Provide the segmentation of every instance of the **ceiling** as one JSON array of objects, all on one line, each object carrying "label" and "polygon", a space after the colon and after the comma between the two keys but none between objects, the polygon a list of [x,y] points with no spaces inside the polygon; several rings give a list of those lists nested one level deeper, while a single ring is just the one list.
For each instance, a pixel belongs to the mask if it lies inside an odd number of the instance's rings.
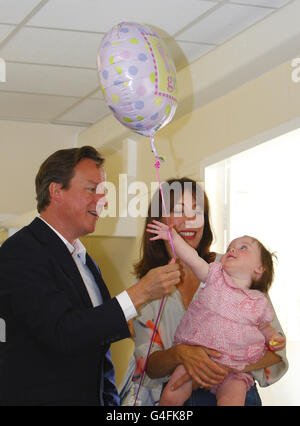
[{"label": "ceiling", "polygon": [[89,126],[110,113],[99,90],[96,62],[97,52],[103,35],[119,22],[130,21],[152,26],[167,41],[178,71],[232,39],[251,27],[261,23],[295,0],[155,0],[148,2],[136,0],[46,0],[0,0],[0,56],[6,63],[6,82],[0,82],[0,120],[16,120],[79,126]]}]

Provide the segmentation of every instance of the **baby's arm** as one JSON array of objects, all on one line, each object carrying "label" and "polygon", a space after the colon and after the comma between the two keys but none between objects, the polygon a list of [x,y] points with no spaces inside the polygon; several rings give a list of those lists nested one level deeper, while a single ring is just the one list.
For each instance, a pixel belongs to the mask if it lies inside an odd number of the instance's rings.
[{"label": "baby's arm", "polygon": [[153,224],[148,224],[147,232],[152,233],[157,235],[154,237],[150,238],[151,241],[161,239],[168,241],[169,239],[169,231],[171,234],[176,254],[177,254],[180,259],[191,268],[194,273],[199,279],[200,281],[205,282],[207,278],[209,265],[198,255],[197,251],[187,244],[183,239],[176,231],[175,229],[168,226],[159,221],[153,220]]},{"label": "baby's arm", "polygon": [[269,323],[265,323],[259,327],[260,330],[263,334],[265,338],[266,342],[266,343],[270,348],[271,350],[276,351],[282,350],[286,345],[286,341],[285,337],[280,334],[272,327],[271,327]]}]

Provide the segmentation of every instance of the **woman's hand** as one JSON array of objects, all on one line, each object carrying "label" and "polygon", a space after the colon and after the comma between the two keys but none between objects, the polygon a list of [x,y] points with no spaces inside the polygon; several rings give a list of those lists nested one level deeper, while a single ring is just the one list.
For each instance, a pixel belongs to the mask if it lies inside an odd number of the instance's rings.
[{"label": "woman's hand", "polygon": [[[187,373],[178,380],[173,386],[173,390],[175,390],[190,379],[192,379],[194,383],[203,388],[209,389],[223,381],[228,373],[229,369],[211,360],[210,356],[217,358],[221,357],[221,354],[214,350],[199,346],[191,346],[182,344],[175,347],[179,363],[184,365]],[[195,388],[194,384],[193,388]]]}]

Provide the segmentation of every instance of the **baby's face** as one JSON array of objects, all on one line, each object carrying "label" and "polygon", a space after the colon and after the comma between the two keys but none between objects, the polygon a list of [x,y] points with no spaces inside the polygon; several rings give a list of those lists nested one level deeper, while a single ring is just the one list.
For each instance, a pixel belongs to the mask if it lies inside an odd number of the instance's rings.
[{"label": "baby's face", "polygon": [[247,236],[240,237],[232,241],[229,246],[226,253],[221,257],[220,261],[224,269],[231,277],[244,280],[248,283],[247,287],[250,287],[252,280],[258,278],[262,274],[263,270],[261,259],[261,254],[260,249],[256,241]]}]

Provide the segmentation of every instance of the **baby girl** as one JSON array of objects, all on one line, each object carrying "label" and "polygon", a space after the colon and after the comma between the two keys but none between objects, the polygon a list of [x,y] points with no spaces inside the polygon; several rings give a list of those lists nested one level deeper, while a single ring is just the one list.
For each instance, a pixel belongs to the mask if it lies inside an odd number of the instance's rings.
[{"label": "baby girl", "polygon": [[[174,344],[200,345],[216,350],[223,355],[215,361],[230,367],[231,371],[222,383],[210,390],[216,394],[218,405],[244,405],[246,393],[253,384],[252,374],[242,372],[246,365],[255,363],[262,358],[267,346],[272,350],[282,350],[285,346],[285,338],[276,332],[270,325],[274,314],[270,303],[265,295],[270,287],[273,276],[273,267],[272,254],[256,239],[248,236],[244,236],[233,240],[219,262],[208,263],[201,258],[196,251],[185,242],[175,230],[160,222],[153,220],[153,224],[149,224],[147,231],[157,235],[150,240],[162,239],[168,240],[168,233],[170,229],[176,254],[190,267],[201,282],[198,298],[191,302],[175,333]],[[192,380],[189,381],[174,391],[172,387],[175,382],[186,373],[184,366],[180,364],[173,373],[161,396],[160,405],[183,405],[192,393]]]}]

